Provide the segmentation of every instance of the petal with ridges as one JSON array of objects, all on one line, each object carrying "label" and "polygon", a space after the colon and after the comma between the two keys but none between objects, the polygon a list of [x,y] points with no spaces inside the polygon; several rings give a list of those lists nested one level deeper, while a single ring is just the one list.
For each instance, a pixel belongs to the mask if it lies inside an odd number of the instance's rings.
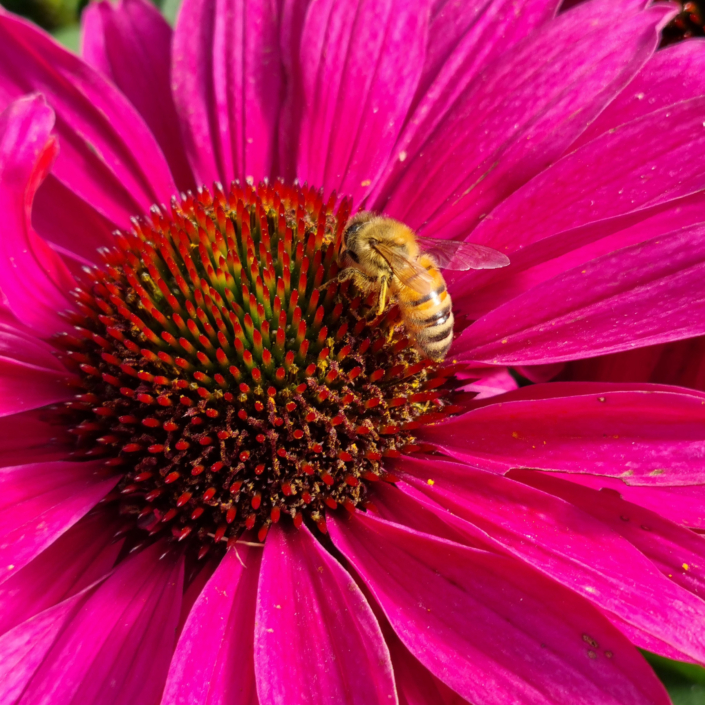
[{"label": "petal with ridges", "polygon": [[46,462],[67,459],[75,449],[75,440],[66,427],[51,422],[51,415],[41,408],[36,410],[4,416],[0,416],[0,467],[20,465],[29,458],[37,462]]},{"label": "petal with ridges", "polygon": [[64,462],[40,463],[0,469],[0,582],[4,581],[35,557],[95,506],[115,485],[119,478],[106,476],[104,472],[104,462]]},{"label": "petal with ridges", "polygon": [[30,410],[71,399],[75,394],[75,390],[68,385],[70,375],[56,371],[25,364],[13,359],[0,357],[0,417]]},{"label": "petal with ridges", "polygon": [[299,59],[301,48],[302,32],[310,0],[283,0],[281,12],[280,44],[282,62],[284,69],[284,95],[281,107],[278,134],[278,164],[277,173],[289,182],[296,178],[296,162],[303,107],[301,99],[303,78],[299,66]]},{"label": "petal with ridges", "polygon": [[[510,471],[510,476],[526,484],[564,499],[599,520],[629,541],[654,563],[660,571],[674,582],[701,598],[705,598],[705,541],[701,536],[662,517],[657,513],[625,501],[614,492],[609,490],[599,492],[558,477],[521,470]],[[680,629],[685,631],[689,625],[681,625]],[[692,623],[703,623],[701,618]]]},{"label": "petal with ridges", "polygon": [[254,639],[256,598],[262,549],[236,545],[237,550],[230,549],[220,562],[216,570],[201,591],[188,615],[171,662],[161,705],[258,705],[255,683],[254,662]]},{"label": "petal with ridges", "polygon": [[559,16],[489,68],[476,83],[471,85],[435,130],[404,163],[405,167],[388,203],[379,204],[412,227],[424,226],[424,233],[446,238],[463,237],[497,204],[563,154],[570,145],[600,111],[625,86],[656,48],[659,28],[673,12],[662,5],[615,21],[615,10],[587,3]]},{"label": "petal with ridges", "polygon": [[0,312],[0,356],[6,359],[10,359],[29,364],[47,371],[53,371],[65,376],[68,374],[66,369],[56,356],[56,347],[37,337],[35,333],[21,324],[16,320],[9,310],[5,316],[5,312]]},{"label": "petal with ridges", "polygon": [[113,511],[96,511],[90,513],[78,522],[22,569],[13,572],[10,578],[0,585],[0,634],[65,600],[106,576],[114,566],[123,542],[114,540],[119,524]]},{"label": "petal with ridges", "polygon": [[[516,191],[484,219],[473,232],[473,240],[494,247],[501,247],[510,253],[542,239],[593,222],[621,215],[671,200],[677,196],[700,191],[705,187],[705,170],[700,160],[673,160],[672,154],[688,148],[702,149],[705,145],[705,129],[702,117],[705,110],[705,96],[680,102],[621,125],[561,159]],[[548,199],[552,205],[549,209],[545,205]]]},{"label": "petal with ridges", "polygon": [[273,0],[186,0],[180,10],[174,37],[172,59],[172,82],[174,99],[182,124],[187,153],[197,179],[201,183],[224,182],[252,177],[256,182],[272,175],[282,79],[279,51],[279,30],[277,5]]},{"label": "petal with ridges", "polygon": [[[606,385],[601,392],[592,384],[593,393],[572,396],[529,399],[503,402],[503,396],[494,397],[487,405],[418,432],[419,441],[434,445],[446,454],[476,466],[501,472],[518,467],[622,477],[631,484],[670,485],[705,483],[703,464],[705,433],[705,401],[699,393],[689,394],[685,390],[611,391]],[[554,385],[534,385],[539,391]]]},{"label": "petal with ridges", "polygon": [[402,127],[415,92],[423,66],[429,12],[427,0],[321,0],[306,17],[301,46],[301,64],[304,110],[301,126],[297,174],[300,180],[349,194],[358,202],[376,181],[384,168]]},{"label": "petal with ridges", "polygon": [[[705,602],[664,578],[651,561],[619,533],[570,503],[548,493],[527,488],[507,477],[472,468],[464,464],[406,458],[394,464],[395,470],[407,472],[408,483],[399,483],[400,489],[412,496],[429,497],[448,511],[472,525],[471,538],[477,539],[475,528],[479,528],[506,550],[568,588],[582,595],[604,611],[659,639],[694,660],[705,662],[705,639],[702,634],[688,629],[689,624],[705,622]],[[427,478],[433,478],[433,485],[427,484]],[[496,548],[490,542],[487,549]]]},{"label": "petal with ridges", "polygon": [[398,182],[410,162],[410,157],[415,157],[434,130],[456,105],[456,101],[482,72],[509,52],[522,39],[554,15],[557,4],[556,0],[521,0],[515,3],[511,13],[506,13],[506,5],[501,0],[448,2],[432,14],[429,29],[428,48],[423,70],[409,115],[390,159],[379,182],[370,195],[369,207],[381,211],[391,192],[392,186]]},{"label": "petal with ridges", "polygon": [[79,261],[84,265],[102,265],[103,261],[98,252],[99,248],[111,247],[115,245],[114,233],[118,226],[103,216],[93,207],[56,178],[53,174],[49,174],[37,192],[33,203],[32,223],[39,235],[46,240],[61,254],[70,253],[71,258]]},{"label": "petal with ridges", "polygon": [[122,0],[117,5],[107,2],[90,3],[82,15],[82,55],[86,62],[110,78],[137,109],[151,130],[165,155],[179,190],[191,189],[194,185],[193,175],[185,153],[180,127],[171,92],[170,69],[172,29],[157,8],[145,0]]},{"label": "petal with ridges", "polygon": [[274,526],[267,537],[260,576],[255,633],[255,667],[258,693],[262,705],[307,705],[311,703],[334,705],[343,702],[353,705],[370,705],[397,702],[389,653],[377,622],[365,598],[353,579],[303,526],[298,532]]},{"label": "petal with ridges", "polygon": [[466,705],[467,701],[435,677],[413,656],[393,632],[384,636],[390,650],[397,685],[399,700],[399,705]]},{"label": "petal with ridges", "polygon": [[669,703],[667,694],[637,650],[589,603],[515,559],[453,544],[359,513],[346,521],[331,517],[329,526],[335,545],[353,565],[373,593],[399,637],[424,666],[463,697],[479,705],[503,705],[508,702],[557,705],[569,701],[577,705],[626,705],[630,703]]},{"label": "petal with ridges", "polygon": [[[534,288],[564,273],[619,250],[655,239],[695,225],[701,225],[705,206],[705,189],[694,194],[672,199],[667,195],[665,201],[625,214],[611,217],[552,234],[549,227],[538,236],[542,238],[531,243],[527,235],[526,244],[511,253],[511,265],[503,275],[476,271],[454,278],[450,286],[455,306],[461,306],[469,319],[479,319],[495,309]],[[669,189],[668,179],[661,179],[662,193]]]},{"label": "petal with ridges", "polygon": [[19,701],[26,686],[67,623],[71,621],[93,592],[95,588],[90,588],[80,593],[20,624],[10,631],[0,636],[0,680],[2,687],[0,698],[1,705],[14,705]]},{"label": "petal with ridges", "polygon": [[125,560],[87,601],[58,637],[24,692],[20,705],[65,705],[76,703],[84,705],[127,705],[157,702],[162,690],[174,644],[183,587],[183,559],[170,554],[164,544],[158,543]]},{"label": "petal with ridges", "polygon": [[584,144],[612,128],[616,127],[641,116],[687,99],[705,95],[705,39],[698,37],[694,37],[687,41],[671,45],[655,53],[625,90],[616,97],[580,137],[575,146]]},{"label": "petal with ridges", "polygon": [[597,258],[546,281],[491,312],[465,330],[456,342],[453,351],[459,358],[502,364],[544,364],[591,356],[692,337],[705,333],[705,293],[699,285],[705,273],[705,225],[699,225],[660,236]]},{"label": "petal with ridges", "polygon": [[445,2],[440,6],[432,9],[426,58],[422,77],[419,84],[419,95],[428,92],[432,82],[443,74],[443,83],[447,84],[450,78],[464,64],[463,71],[454,77],[464,87],[483,69],[500,56],[508,51],[525,36],[554,16],[560,0],[525,0],[515,5],[511,14],[506,12],[506,6],[496,0],[471,0],[463,3]]},{"label": "petal with ridges", "polygon": [[556,473],[557,476],[594,489],[609,489],[618,492],[626,501],[654,512],[663,518],[685,527],[701,530],[705,530],[705,485],[651,487],[628,485],[619,479],[581,474],[566,474]]}]

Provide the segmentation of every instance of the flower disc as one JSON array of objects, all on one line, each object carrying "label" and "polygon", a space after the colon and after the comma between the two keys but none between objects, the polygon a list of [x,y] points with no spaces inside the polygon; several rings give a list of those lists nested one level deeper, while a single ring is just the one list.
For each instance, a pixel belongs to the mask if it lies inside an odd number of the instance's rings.
[{"label": "flower disc", "polygon": [[366,500],[366,482],[388,479],[379,461],[412,444],[411,430],[454,411],[440,399],[450,371],[437,368],[413,350],[403,332],[395,305],[374,318],[374,293],[363,300],[348,283],[335,283],[337,247],[350,211],[349,201],[324,200],[316,190],[276,184],[256,187],[235,185],[227,193],[217,186],[172,202],[170,214],[156,207],[149,218],[135,221],[133,232],[117,234],[117,248],[104,252],[105,268],[93,271],[76,297],[81,314],[71,314],[78,333],[62,337],[68,359],[81,370],[84,392],[70,406],[82,453],[88,456],[113,455],[107,462],[126,473],[117,490],[124,498],[123,513],[138,515],[138,525],[152,533],[171,531],[177,539],[198,538],[203,555],[209,547],[253,529],[263,541],[269,525],[288,514],[297,526],[307,517],[325,532],[325,511],[342,505],[351,510]]}]

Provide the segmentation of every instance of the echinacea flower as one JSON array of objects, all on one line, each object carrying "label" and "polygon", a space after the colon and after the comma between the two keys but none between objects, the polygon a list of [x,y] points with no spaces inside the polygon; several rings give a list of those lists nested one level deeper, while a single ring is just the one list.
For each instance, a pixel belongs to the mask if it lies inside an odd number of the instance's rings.
[{"label": "echinacea flower", "polygon": [[[671,5],[591,0],[559,13],[557,0],[452,3],[400,0],[186,0],[174,32],[145,0],[88,6],[82,60],[10,13],[0,13],[0,281],[4,298],[0,323],[0,704],[139,704],[562,704],[639,705],[670,700],[636,647],[684,660],[705,663],[705,557],[702,485],[705,481],[705,393],[657,383],[570,379],[509,389],[507,369],[557,371],[562,364],[705,335],[705,47],[694,40],[656,51]],[[350,286],[327,283],[336,271],[335,249],[351,213],[361,206],[399,219],[428,237],[472,240],[509,254],[511,267],[447,276],[459,332],[445,365],[431,364],[410,347],[393,305],[374,318],[371,300]]]}]

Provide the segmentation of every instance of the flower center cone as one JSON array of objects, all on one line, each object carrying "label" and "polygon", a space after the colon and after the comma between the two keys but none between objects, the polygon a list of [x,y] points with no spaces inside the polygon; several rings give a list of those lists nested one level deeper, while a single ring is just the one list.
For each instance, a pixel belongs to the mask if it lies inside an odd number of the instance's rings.
[{"label": "flower center cone", "polygon": [[326,532],[325,511],[366,505],[369,482],[396,480],[384,470],[383,459],[415,448],[413,430],[458,410],[449,401],[451,369],[421,358],[409,342],[393,301],[380,317],[375,315],[376,295],[361,296],[348,281],[338,284],[336,256],[351,206],[348,199],[324,201],[320,191],[282,184],[234,185],[227,192],[219,187],[173,199],[169,213],[155,206],[147,218],[135,219],[133,231],[116,234],[116,248],[102,252],[105,267],[91,271],[76,294],[77,312],[68,314],[76,332],[59,337],[65,363],[80,372],[80,394],[64,410],[78,439],[78,456],[106,457],[108,466],[124,474],[114,496],[121,497],[121,511],[152,535],[167,533],[196,544],[201,558],[215,545],[223,548],[249,531],[262,542],[271,523],[309,521]]}]

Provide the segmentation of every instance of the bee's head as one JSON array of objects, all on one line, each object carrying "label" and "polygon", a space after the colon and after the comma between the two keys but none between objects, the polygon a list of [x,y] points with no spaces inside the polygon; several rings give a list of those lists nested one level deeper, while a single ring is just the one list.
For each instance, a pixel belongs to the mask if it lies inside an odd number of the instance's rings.
[{"label": "bee's head", "polygon": [[359,242],[361,234],[370,223],[378,217],[374,213],[367,211],[362,211],[351,218],[346,227],[343,234],[343,247],[347,249],[351,249]]},{"label": "bee's head", "polygon": [[343,245],[341,253],[341,258],[345,254],[357,264],[362,260],[366,262],[374,262],[381,266],[385,266],[385,261],[377,252],[374,246],[379,240],[379,227],[386,219],[368,211],[362,211],[350,220],[343,234]]}]

